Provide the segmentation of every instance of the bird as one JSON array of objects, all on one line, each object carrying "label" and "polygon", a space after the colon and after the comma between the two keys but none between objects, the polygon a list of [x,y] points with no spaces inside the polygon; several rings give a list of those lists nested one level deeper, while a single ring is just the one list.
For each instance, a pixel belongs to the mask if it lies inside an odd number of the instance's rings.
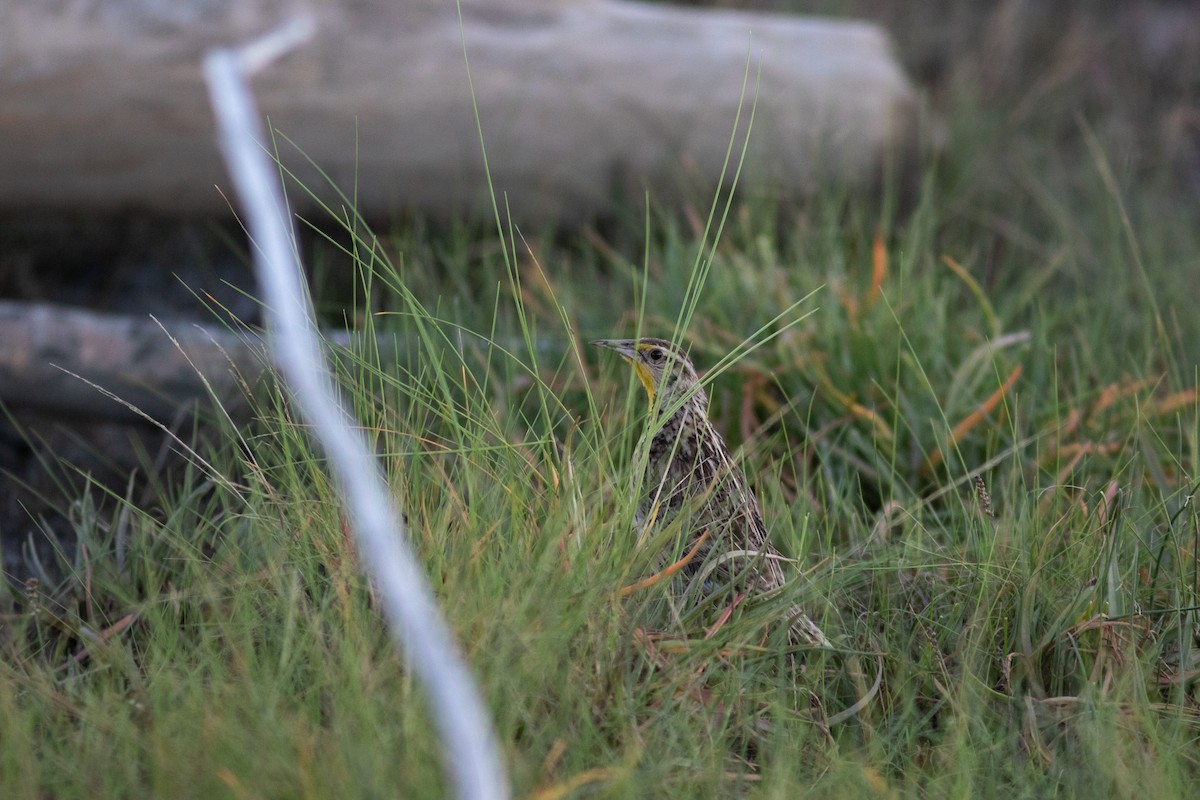
[{"label": "bird", "polygon": [[[650,410],[637,452],[645,459],[644,467],[635,463],[634,486],[639,488],[635,522],[640,529],[668,524],[686,511],[688,551],[697,551],[684,568],[685,578],[701,581],[704,595],[726,583],[739,592],[773,593],[786,583],[778,554],[770,542],[759,503],[744,474],[708,415],[708,399],[686,350],[660,338],[595,339],[590,344],[615,351],[630,363],[648,395]],[[788,628],[798,643],[817,648],[833,647],[823,632],[798,606],[788,610]]]}]

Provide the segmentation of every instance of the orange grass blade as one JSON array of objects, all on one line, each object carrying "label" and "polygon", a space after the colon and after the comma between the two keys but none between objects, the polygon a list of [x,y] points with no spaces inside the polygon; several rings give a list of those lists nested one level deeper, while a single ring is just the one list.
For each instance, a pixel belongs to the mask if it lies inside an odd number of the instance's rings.
[{"label": "orange grass blade", "polygon": [[888,256],[881,234],[876,233],[873,243],[872,252],[872,280],[864,306],[869,309],[876,303],[881,295],[881,290],[888,272]]},{"label": "orange grass blade", "polygon": [[[954,448],[965,435],[982,422],[987,415],[991,413],[1012,388],[1023,371],[1023,365],[1018,364],[1001,386],[986,399],[979,407],[969,414],[952,429],[946,441],[946,449]],[[925,464],[925,470],[927,471],[939,466],[943,458],[943,450],[939,449],[931,453]]]},{"label": "orange grass blade", "polygon": [[732,616],[733,611],[738,607],[745,598],[745,595],[740,593],[735,596],[732,603],[725,607],[716,622],[706,630],[704,638],[706,640],[711,639],[728,621]]},{"label": "orange grass blade", "polygon": [[636,592],[650,587],[676,573],[694,559],[700,548],[708,538],[710,531],[706,529],[685,556],[662,571],[635,583],[622,588],[620,592],[620,597],[626,597]]},{"label": "orange grass blade", "polygon": [[1197,403],[1198,395],[1196,389],[1189,389],[1171,395],[1161,400],[1158,404],[1156,410],[1159,415],[1167,415],[1185,407],[1192,406]]},{"label": "orange grass blade", "polygon": [[1138,381],[1127,380],[1120,384],[1116,383],[1110,384],[1103,389],[1098,399],[1088,413],[1089,419],[1093,418],[1105,411],[1119,401],[1136,394],[1150,387],[1155,381],[1151,379],[1145,379]]},{"label": "orange grass blade", "polygon": [[981,422],[1000,402],[1011,389],[1023,371],[1023,365],[1018,364],[1010,374],[1003,384],[985,400],[983,404],[952,429],[949,444],[955,444],[967,433]]}]

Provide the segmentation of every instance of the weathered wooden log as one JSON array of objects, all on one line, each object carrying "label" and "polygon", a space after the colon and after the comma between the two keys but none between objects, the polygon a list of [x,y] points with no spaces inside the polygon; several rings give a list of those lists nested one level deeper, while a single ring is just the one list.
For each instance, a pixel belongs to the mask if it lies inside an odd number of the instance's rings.
[{"label": "weathered wooden log", "polygon": [[[265,73],[255,89],[273,127],[301,147],[279,140],[285,162],[303,183],[331,198],[317,169],[321,168],[370,216],[413,207],[438,216],[483,209],[483,166],[463,55],[465,40],[494,183],[519,219],[572,219],[604,210],[616,194],[649,190],[657,200],[669,201],[686,185],[692,200],[705,202],[718,182],[748,63],[752,103],[757,69],[762,68],[743,192],[805,193],[827,180],[854,181],[872,174],[889,149],[912,146],[915,93],[892,57],[886,35],[874,24],[594,0],[464,1],[462,29],[452,0],[345,0],[317,4],[315,40]],[[224,212],[223,176],[198,66],[205,47],[250,37],[309,6],[285,0],[246,0],[240,3],[9,0],[0,33],[0,206],[118,210],[134,206],[162,212]],[[296,191],[297,206],[311,206],[313,201]]]},{"label": "weathered wooden log", "polygon": [[133,407],[158,421],[169,422],[182,410],[208,397],[210,389],[223,403],[239,397],[238,375],[253,384],[266,366],[263,346],[253,335],[242,335],[216,325],[99,313],[64,306],[0,301],[0,402],[13,407],[101,420],[133,420],[138,416]]},{"label": "weathered wooden log", "polygon": [[[182,412],[217,401],[237,421],[248,409],[246,390],[257,386],[271,365],[260,333],[187,320],[103,313],[54,304],[0,301],[0,403],[11,408],[31,410],[46,418],[57,415],[83,420],[120,422],[146,418],[168,424]],[[428,344],[387,334],[369,342],[360,332],[334,329],[321,332],[334,361],[347,357],[379,358],[384,364],[393,359],[411,367],[414,359],[428,358]],[[563,341],[535,341],[540,354],[560,355],[567,344]],[[523,339],[499,340],[502,350],[521,353],[526,345]],[[472,348],[489,349],[483,339],[466,339],[445,349]]]}]

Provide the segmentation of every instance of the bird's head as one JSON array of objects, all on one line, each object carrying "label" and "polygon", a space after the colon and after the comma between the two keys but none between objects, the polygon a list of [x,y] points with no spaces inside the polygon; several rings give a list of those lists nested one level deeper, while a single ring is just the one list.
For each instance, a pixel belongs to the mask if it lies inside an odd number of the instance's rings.
[{"label": "bird's head", "polygon": [[701,404],[706,404],[704,393],[698,386],[698,376],[687,355],[680,347],[662,339],[652,338],[635,339],[604,339],[591,341],[593,345],[614,350],[633,365],[637,376],[646,389],[651,409],[656,405],[656,399],[661,393],[660,408],[666,407],[672,399],[684,392],[689,392],[700,398]]}]

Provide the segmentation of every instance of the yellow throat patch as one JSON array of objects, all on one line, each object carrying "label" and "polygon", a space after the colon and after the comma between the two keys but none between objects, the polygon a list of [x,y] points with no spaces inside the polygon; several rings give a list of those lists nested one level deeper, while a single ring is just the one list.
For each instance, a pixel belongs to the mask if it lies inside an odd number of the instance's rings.
[{"label": "yellow throat patch", "polygon": [[652,374],[647,367],[640,363],[631,359],[633,365],[637,376],[646,390],[648,395],[649,405],[653,408],[655,392],[655,388]]}]

